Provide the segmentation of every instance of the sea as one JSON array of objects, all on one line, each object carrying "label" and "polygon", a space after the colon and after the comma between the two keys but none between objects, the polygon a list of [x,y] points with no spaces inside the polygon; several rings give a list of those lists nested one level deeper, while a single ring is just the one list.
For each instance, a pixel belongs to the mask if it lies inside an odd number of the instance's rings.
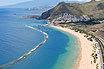
[{"label": "sea", "polygon": [[44,34],[36,30],[31,29],[27,27],[26,26],[26,25],[31,26],[35,28],[43,31],[48,34],[48,39],[45,44],[44,44],[30,55],[26,58],[25,59],[10,66],[5,67],[2,69],[73,69],[74,65],[75,66],[78,56],[79,47],[78,46],[78,41],[76,37],[72,35],[62,31],[55,29],[51,27],[38,27],[38,25],[42,25],[47,24],[47,22],[42,20],[37,20],[33,18],[23,18],[20,16],[35,15],[39,15],[45,11],[35,10],[30,10],[22,8],[0,8],[0,66],[6,64],[7,64],[15,60],[16,60],[22,56],[27,53],[33,48],[37,45],[44,40]]}]

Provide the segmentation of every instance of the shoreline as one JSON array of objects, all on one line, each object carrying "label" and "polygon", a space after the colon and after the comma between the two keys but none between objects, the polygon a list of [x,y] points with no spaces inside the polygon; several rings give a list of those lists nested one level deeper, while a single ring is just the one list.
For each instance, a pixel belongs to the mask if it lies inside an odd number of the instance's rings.
[{"label": "shoreline", "polygon": [[77,38],[79,51],[78,52],[78,57],[74,65],[73,69],[78,69],[80,61],[82,57],[81,51],[82,53],[81,43],[79,38],[75,36]]},{"label": "shoreline", "polygon": [[80,39],[76,36],[71,33],[68,32],[59,28],[56,26],[51,25],[50,27],[52,27],[65,32],[74,36],[77,38],[79,51],[78,52],[78,57],[73,67],[71,68],[75,69],[78,69],[81,58],[82,55],[81,54],[82,51]]},{"label": "shoreline", "polygon": [[94,62],[92,55],[91,57],[92,53],[93,49],[94,51],[93,45],[96,43],[94,41],[92,42],[88,40],[86,40],[88,39],[83,36],[86,34],[82,34],[74,31],[67,28],[58,27],[58,26],[49,25],[49,26],[60,30],[68,33],[73,35],[77,38],[78,42],[78,49],[79,47],[78,57],[75,63],[73,68],[76,69],[84,69],[82,68],[89,69],[96,69],[96,65],[99,64],[99,68],[97,69],[101,69],[100,66],[100,57],[99,59],[100,54],[98,54],[98,58],[96,62],[97,63],[93,63],[93,60]]}]

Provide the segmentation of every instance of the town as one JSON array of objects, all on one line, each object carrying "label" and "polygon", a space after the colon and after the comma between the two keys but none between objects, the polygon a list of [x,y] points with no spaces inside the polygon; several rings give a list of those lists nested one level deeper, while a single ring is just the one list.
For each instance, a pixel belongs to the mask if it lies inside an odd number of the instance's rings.
[{"label": "town", "polygon": [[57,17],[59,18],[53,19],[48,18],[49,21],[50,19],[51,24],[55,24],[64,23],[74,22],[87,21],[91,19],[88,15],[83,15],[79,17],[77,17],[71,14],[65,13],[63,14],[61,14]]}]

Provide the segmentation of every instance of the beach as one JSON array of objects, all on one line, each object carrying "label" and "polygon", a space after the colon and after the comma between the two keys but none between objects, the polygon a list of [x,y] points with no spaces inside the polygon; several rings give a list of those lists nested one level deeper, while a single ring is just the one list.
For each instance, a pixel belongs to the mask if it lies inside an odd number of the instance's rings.
[{"label": "beach", "polygon": [[95,51],[95,52],[99,52],[98,48],[97,47],[96,51],[94,49],[94,45],[97,43],[95,41],[91,41],[87,40],[88,39],[84,37],[85,34],[80,33],[76,32],[73,30],[67,28],[63,28],[59,26],[55,26],[51,25],[49,26],[60,30],[66,32],[75,36],[76,37],[77,37],[79,45],[79,51],[78,58],[76,62],[76,63],[73,68],[76,69],[97,69],[95,68],[101,69],[100,66],[100,56],[101,55],[97,54],[98,55],[96,61],[96,63],[94,63],[94,58],[92,56],[93,51]]}]

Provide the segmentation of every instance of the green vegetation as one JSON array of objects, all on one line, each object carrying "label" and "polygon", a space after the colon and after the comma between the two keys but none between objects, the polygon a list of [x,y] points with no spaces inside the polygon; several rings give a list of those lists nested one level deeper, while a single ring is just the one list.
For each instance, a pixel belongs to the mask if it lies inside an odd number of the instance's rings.
[{"label": "green vegetation", "polygon": [[94,63],[96,63],[96,59],[98,58],[97,55],[98,54],[92,53],[92,57],[94,58]]},{"label": "green vegetation", "polygon": [[96,69],[99,69],[99,64],[96,64]]},{"label": "green vegetation", "polygon": [[39,18],[42,19],[46,19],[50,17],[52,19],[56,18],[61,14],[66,13],[71,14],[77,17],[79,17],[83,15],[87,15],[92,19],[97,19],[104,18],[104,0],[100,1],[93,1],[82,4],[74,3],[66,3],[62,2],[58,4],[58,5],[51,9],[43,13],[41,17]]}]

